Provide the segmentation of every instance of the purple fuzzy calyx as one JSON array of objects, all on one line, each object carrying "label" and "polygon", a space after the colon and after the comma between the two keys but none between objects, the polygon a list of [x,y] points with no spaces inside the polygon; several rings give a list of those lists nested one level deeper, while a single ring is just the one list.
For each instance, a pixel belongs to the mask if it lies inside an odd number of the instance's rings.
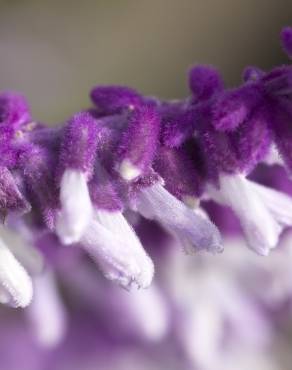
[{"label": "purple fuzzy calyx", "polygon": [[18,93],[12,92],[0,92],[0,125],[10,126],[15,130],[20,128],[22,125],[27,123],[31,121],[31,117],[30,110],[29,106],[24,96]]},{"label": "purple fuzzy calyx", "polygon": [[195,129],[198,118],[198,112],[196,106],[184,104],[182,105],[178,105],[175,110],[171,104],[168,109],[166,108],[163,110],[161,118],[161,135],[164,146],[165,145],[172,148],[178,147],[184,143],[188,138],[192,137]]},{"label": "purple fuzzy calyx", "polygon": [[112,178],[97,160],[95,166],[94,176],[88,185],[89,187],[90,197],[93,204],[95,208],[105,210],[112,212],[120,211],[124,208],[121,200],[119,196],[118,187],[117,181]]},{"label": "purple fuzzy calyx", "polygon": [[7,215],[11,213],[15,213],[21,215],[30,211],[31,207],[19,190],[14,178],[11,172],[5,167],[0,166],[0,213],[4,220]]},{"label": "purple fuzzy calyx", "polygon": [[126,110],[132,111],[142,103],[142,98],[140,94],[132,88],[121,86],[95,86],[91,91],[90,96],[93,102],[97,108],[100,113],[108,115],[113,114],[120,113]]},{"label": "purple fuzzy calyx", "polygon": [[292,66],[284,66],[282,67],[273,69],[271,72],[266,74],[262,79],[264,89],[265,93],[271,96],[283,96],[292,97]]},{"label": "purple fuzzy calyx", "polygon": [[51,152],[46,148],[33,145],[29,145],[20,156],[20,161],[19,166],[23,175],[24,183],[31,205],[36,206],[36,210],[41,213],[44,222],[49,230],[53,230],[55,226],[55,219],[57,211],[59,207],[59,201],[54,175],[54,164],[56,160],[55,154]]},{"label": "purple fuzzy calyx", "polygon": [[283,161],[288,172],[291,177],[292,171],[292,124],[291,126],[292,118],[292,108],[290,102],[283,100],[281,101],[277,100],[270,100],[271,111],[272,110],[270,126],[274,134],[274,140],[278,151]]},{"label": "purple fuzzy calyx", "polygon": [[214,128],[212,118],[212,105],[201,113],[201,120],[198,126],[198,139],[201,144],[201,148],[206,166],[206,176],[211,182],[217,179],[220,172],[232,174],[242,173],[247,174],[251,172],[256,166],[267,154],[271,144],[273,136],[272,132],[269,127],[270,121],[270,111],[266,105],[262,105],[253,110],[237,128],[231,131],[223,132]]},{"label": "purple fuzzy calyx", "polygon": [[284,27],[281,32],[281,35],[280,35],[282,47],[286,54],[291,58],[292,58],[292,27],[287,26],[289,27]]},{"label": "purple fuzzy calyx", "polygon": [[195,100],[201,101],[210,99],[214,95],[219,92],[223,90],[224,86],[223,80],[219,72],[215,67],[206,65],[196,65],[190,69],[188,78],[189,80],[189,87],[193,95]]},{"label": "purple fuzzy calyx", "polygon": [[117,151],[116,163],[116,167],[121,177],[127,181],[131,181],[139,177],[149,169],[151,165],[155,155],[158,143],[160,128],[160,118],[156,109],[153,105],[146,104],[139,107],[132,112],[129,119],[128,126],[122,134]]},{"label": "purple fuzzy calyx", "polygon": [[95,119],[87,112],[81,112],[74,115],[67,123],[62,141],[59,160],[60,164],[60,173],[66,169],[73,169],[85,173],[88,179],[92,175],[96,153],[97,148],[98,136],[100,129]]},{"label": "purple fuzzy calyx", "polygon": [[253,84],[245,85],[239,88],[235,89],[227,90],[219,96],[213,107],[213,118],[212,122],[214,126],[217,130],[224,131],[231,131],[235,129],[242,123],[246,120],[253,109],[260,104],[262,99],[262,95],[261,90],[257,84]]},{"label": "purple fuzzy calyx", "polygon": [[248,174],[252,172],[259,162],[263,161],[270,149],[273,141],[273,133],[269,127],[271,115],[269,107],[267,105],[263,105],[254,111],[248,119],[244,123],[239,126],[237,130],[231,133],[231,143],[238,161],[238,168],[240,173]]},{"label": "purple fuzzy calyx", "polygon": [[250,83],[258,81],[264,74],[264,71],[261,69],[255,66],[248,66],[243,70],[242,77],[243,81],[246,82]]},{"label": "purple fuzzy calyx", "polygon": [[194,204],[198,203],[198,198],[202,193],[202,180],[196,167],[196,164],[188,154],[185,148],[174,148],[160,147],[153,165],[154,170],[158,172],[163,179],[165,184],[165,188],[176,197],[188,204],[192,203]]}]

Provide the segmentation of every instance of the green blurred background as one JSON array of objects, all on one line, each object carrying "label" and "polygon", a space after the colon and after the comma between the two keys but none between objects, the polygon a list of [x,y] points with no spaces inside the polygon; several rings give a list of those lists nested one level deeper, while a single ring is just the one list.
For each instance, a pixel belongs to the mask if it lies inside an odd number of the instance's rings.
[{"label": "green blurred background", "polygon": [[239,83],[242,68],[248,64],[255,64],[264,68],[270,68],[273,64],[284,63],[286,59],[278,44],[279,31],[283,25],[292,24],[292,0],[153,0],[95,1],[91,0],[75,1],[33,1],[0,1],[0,89],[19,89],[29,98],[36,118],[50,122],[58,122],[63,120],[74,112],[88,105],[88,92],[94,84],[125,84],[136,88],[149,95],[158,95],[162,97],[181,97],[187,93],[185,72],[192,63],[205,63],[217,65],[221,70],[228,85]]}]

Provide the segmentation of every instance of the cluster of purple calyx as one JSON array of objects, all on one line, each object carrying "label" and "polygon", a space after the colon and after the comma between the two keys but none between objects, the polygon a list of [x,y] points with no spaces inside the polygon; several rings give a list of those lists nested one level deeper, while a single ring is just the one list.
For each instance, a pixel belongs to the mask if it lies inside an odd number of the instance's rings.
[{"label": "cluster of purple calyx", "polygon": [[[276,246],[283,229],[292,225],[292,198],[285,194],[256,183],[247,178],[260,163],[284,165],[290,175],[292,171],[292,66],[281,66],[265,72],[255,67],[247,67],[243,74],[244,83],[238,88],[226,89],[218,71],[210,66],[199,65],[192,68],[189,73],[191,96],[183,100],[167,101],[145,96],[130,88],[118,86],[96,86],[91,92],[93,107],[75,114],[62,125],[50,127],[33,119],[24,96],[4,91],[0,96],[0,210],[4,223],[36,247],[40,235],[54,234],[58,243],[80,248],[90,255],[107,278],[126,288],[150,286],[154,271],[153,262],[144,249],[134,230],[135,222],[139,222],[138,216],[157,222],[168,232],[175,237],[187,252],[204,250],[214,253],[221,252],[223,248],[220,232],[200,206],[201,202],[212,200],[221,205],[230,207],[239,220],[248,246],[259,254],[266,255]],[[31,301],[32,285],[29,275],[5,243],[0,243],[0,301],[15,306],[25,306]],[[287,55],[292,56],[292,28],[286,27],[281,34],[282,45]]]}]

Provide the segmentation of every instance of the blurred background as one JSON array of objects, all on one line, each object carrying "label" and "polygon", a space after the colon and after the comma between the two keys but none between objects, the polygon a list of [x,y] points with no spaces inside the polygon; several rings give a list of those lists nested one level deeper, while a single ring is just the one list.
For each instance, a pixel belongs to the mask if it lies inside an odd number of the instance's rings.
[{"label": "blurred background", "polygon": [[[231,253],[214,258],[187,258],[178,250],[162,258],[154,256],[159,272],[154,287],[146,297],[125,295],[89,268],[86,260],[83,267],[67,264],[61,280],[62,298],[66,304],[64,316],[69,312],[69,335],[63,344],[60,333],[54,333],[54,321],[48,305],[44,302],[37,315],[28,311],[24,321],[19,313],[6,308],[1,309],[0,342],[0,370],[65,370],[69,369],[96,370],[164,370],[221,370],[236,369],[291,370],[292,269],[291,234],[285,247],[274,253],[274,260],[262,260],[242,247],[241,239],[228,241]],[[186,75],[188,68],[195,63],[215,64],[221,71],[228,86],[239,84],[244,66],[253,64],[265,69],[288,61],[279,45],[279,32],[282,26],[292,24],[292,0],[135,0],[31,1],[0,0],[0,89],[20,90],[29,98],[35,118],[52,124],[60,122],[89,104],[88,94],[92,86],[99,84],[124,84],[137,89],[145,94],[168,98],[180,98],[188,93]],[[45,326],[36,320],[45,318]],[[4,326],[3,317],[10,317]],[[233,253],[236,248],[245,252]],[[46,329],[52,324],[52,333]]]},{"label": "blurred background", "polygon": [[217,65],[224,75],[227,84],[232,85],[239,81],[242,69],[245,65],[254,64],[267,69],[286,60],[280,49],[278,40],[279,30],[292,21],[292,4],[290,0],[185,0],[181,1],[169,0],[122,0],[44,1],[32,0],[28,1],[2,0],[0,4],[0,63],[1,67],[0,82],[1,89],[16,89],[22,91],[29,98],[36,118],[50,122],[61,121],[78,109],[88,105],[88,92],[94,84],[126,84],[138,89],[147,94],[170,98],[185,96],[187,91],[185,75],[188,67],[195,63],[207,63]]}]

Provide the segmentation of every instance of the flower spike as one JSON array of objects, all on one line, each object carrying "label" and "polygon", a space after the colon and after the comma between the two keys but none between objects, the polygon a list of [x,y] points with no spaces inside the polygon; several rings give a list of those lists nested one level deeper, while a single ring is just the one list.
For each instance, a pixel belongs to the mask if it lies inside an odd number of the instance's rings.
[{"label": "flower spike", "polygon": [[[261,255],[266,255],[278,245],[282,231],[292,225],[292,193],[289,184],[283,187],[278,184],[282,176],[275,176],[277,169],[292,174],[292,65],[278,66],[266,72],[252,65],[244,69],[242,85],[231,89],[225,89],[223,80],[216,68],[206,65],[197,65],[190,69],[188,79],[190,95],[182,99],[167,100],[141,94],[128,86],[95,86],[90,93],[93,106],[73,115],[63,124],[53,128],[32,118],[28,104],[21,94],[13,92],[0,92],[0,216],[6,221],[3,227],[12,229],[30,244],[30,250],[22,243],[20,248],[0,242],[0,302],[23,308],[30,303],[32,292],[32,282],[25,269],[33,276],[43,270],[43,259],[30,254],[31,250],[41,250],[52,268],[71,267],[71,258],[79,260],[84,251],[92,257],[104,275],[126,289],[148,287],[154,276],[154,265],[146,249],[156,244],[165,245],[170,240],[179,242],[187,252],[197,251],[222,252],[223,246],[220,231],[210,220],[215,217],[214,205],[204,202],[210,200],[224,206],[229,207],[227,214],[234,216],[230,225],[240,231],[240,225],[249,248]],[[54,287],[52,276],[46,280],[35,282],[39,300],[35,300],[34,315],[41,319],[50,304],[44,291],[48,290],[54,303],[51,330],[37,323],[35,332],[49,345],[57,343],[63,337],[65,326],[65,315]],[[282,48],[292,58],[292,27],[285,27],[281,34]],[[146,235],[148,229],[161,231],[162,236]],[[284,192],[255,183],[252,179],[257,179]],[[58,253],[69,253],[59,261]],[[271,171],[271,176],[265,177],[265,171]],[[71,248],[62,247],[68,244],[76,244]],[[218,217],[218,225],[224,226]]]}]

